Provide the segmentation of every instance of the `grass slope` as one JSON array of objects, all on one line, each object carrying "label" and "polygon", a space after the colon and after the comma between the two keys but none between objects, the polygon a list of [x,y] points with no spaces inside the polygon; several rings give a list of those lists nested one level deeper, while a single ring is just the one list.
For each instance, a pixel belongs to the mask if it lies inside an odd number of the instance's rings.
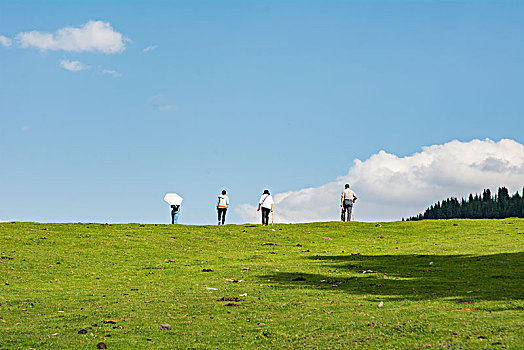
[{"label": "grass slope", "polygon": [[[163,348],[359,348],[524,348],[523,286],[524,274],[524,219],[501,220],[453,220],[385,223],[380,227],[370,223],[318,223],[264,227],[257,225],[212,226],[0,223],[0,348],[96,348],[101,341],[110,349]],[[161,330],[160,323],[172,325],[172,330]],[[218,301],[221,297],[244,299]]]}]

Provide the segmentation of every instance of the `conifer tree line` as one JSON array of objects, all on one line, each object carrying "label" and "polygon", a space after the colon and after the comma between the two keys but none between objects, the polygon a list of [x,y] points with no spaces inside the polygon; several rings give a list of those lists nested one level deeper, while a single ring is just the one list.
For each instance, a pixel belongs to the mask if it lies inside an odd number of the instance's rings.
[{"label": "conifer tree line", "polygon": [[506,187],[499,187],[496,195],[493,195],[489,189],[485,189],[481,195],[477,194],[470,194],[467,199],[463,198],[459,201],[456,197],[451,197],[441,202],[438,202],[425,210],[425,212],[409,218],[406,220],[441,219],[461,218],[478,219],[498,219],[512,217],[524,218],[524,187],[522,197],[518,191],[511,197]]}]

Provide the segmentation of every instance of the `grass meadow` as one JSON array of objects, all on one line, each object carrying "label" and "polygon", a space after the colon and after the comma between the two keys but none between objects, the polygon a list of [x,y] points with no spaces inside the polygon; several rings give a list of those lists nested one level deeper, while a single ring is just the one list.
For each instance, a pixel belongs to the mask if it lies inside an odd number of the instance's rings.
[{"label": "grass meadow", "polygon": [[524,349],[524,219],[509,218],[502,220],[446,220],[380,223],[336,222],[301,224],[203,226],[126,224],[120,225],[100,224],[0,223],[0,349],[96,349],[103,342],[108,349],[236,349],[240,348],[395,349],[449,348],[456,349]]}]

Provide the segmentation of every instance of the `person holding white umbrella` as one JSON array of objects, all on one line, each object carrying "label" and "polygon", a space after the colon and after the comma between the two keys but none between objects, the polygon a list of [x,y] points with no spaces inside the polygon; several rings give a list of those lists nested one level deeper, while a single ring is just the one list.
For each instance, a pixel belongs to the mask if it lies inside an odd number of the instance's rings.
[{"label": "person holding white umbrella", "polygon": [[171,206],[171,212],[172,224],[178,224],[178,220],[180,213],[180,207],[183,200],[184,199],[177,194],[175,193],[169,193],[165,195],[164,200],[165,201]]},{"label": "person holding white umbrella", "polygon": [[172,224],[178,224],[178,220],[180,213],[180,205],[172,205],[171,208],[172,208],[171,213],[172,220]]}]

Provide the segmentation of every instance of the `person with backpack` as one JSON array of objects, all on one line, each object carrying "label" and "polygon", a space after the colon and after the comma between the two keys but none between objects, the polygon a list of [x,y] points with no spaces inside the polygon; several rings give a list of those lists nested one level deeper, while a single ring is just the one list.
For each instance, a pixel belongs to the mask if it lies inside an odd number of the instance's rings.
[{"label": "person with backpack", "polygon": [[222,190],[222,194],[218,196],[217,206],[218,218],[218,225],[224,225],[225,223],[225,218],[228,206],[229,206],[229,199],[227,195],[225,190]]},{"label": "person with backpack", "polygon": [[172,224],[178,224],[178,220],[180,212],[180,205],[171,205],[172,211],[171,209]]},{"label": "person with backpack", "polygon": [[353,206],[357,198],[356,194],[350,189],[350,185],[349,184],[345,184],[345,188],[341,196],[341,204],[342,210],[341,217],[341,221],[351,221],[351,217],[353,208]]},{"label": "person with backpack", "polygon": [[265,189],[259,201],[259,203],[257,211],[260,211],[262,208],[262,224],[263,226],[267,226],[269,221],[269,213],[274,211],[273,210],[273,206],[274,202],[273,199],[270,194],[269,190]]}]

